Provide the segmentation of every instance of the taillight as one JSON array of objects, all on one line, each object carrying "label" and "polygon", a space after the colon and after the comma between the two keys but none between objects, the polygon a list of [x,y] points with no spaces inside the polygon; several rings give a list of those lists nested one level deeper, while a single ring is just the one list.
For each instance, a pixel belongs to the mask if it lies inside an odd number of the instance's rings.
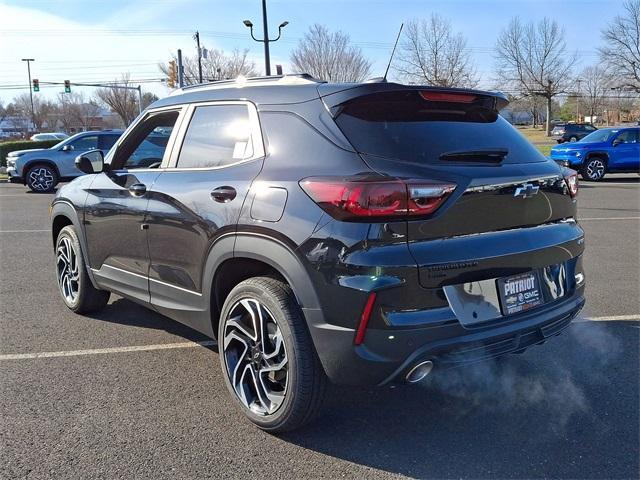
[{"label": "taillight", "polygon": [[447,183],[430,183],[422,181],[406,180],[375,180],[367,179],[359,180],[339,178],[325,177],[321,178],[309,178],[300,182],[301,187],[317,204],[336,219],[348,221],[362,221],[367,219],[381,221],[385,219],[397,219],[401,217],[430,215],[435,212],[446,199],[455,189],[456,185]]},{"label": "taillight", "polygon": [[569,193],[572,198],[576,197],[579,189],[578,174],[577,172],[571,169],[566,169],[564,176],[564,180],[568,188]]}]

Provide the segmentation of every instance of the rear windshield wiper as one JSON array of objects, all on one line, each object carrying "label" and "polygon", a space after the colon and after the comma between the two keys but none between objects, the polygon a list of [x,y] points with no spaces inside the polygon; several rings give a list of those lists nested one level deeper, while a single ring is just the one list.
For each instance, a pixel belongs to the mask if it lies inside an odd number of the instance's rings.
[{"label": "rear windshield wiper", "polygon": [[489,163],[494,164],[501,163],[506,156],[508,155],[509,151],[508,149],[477,149],[479,150],[460,151],[446,152],[440,155],[439,159],[443,161],[452,161],[476,163]]}]

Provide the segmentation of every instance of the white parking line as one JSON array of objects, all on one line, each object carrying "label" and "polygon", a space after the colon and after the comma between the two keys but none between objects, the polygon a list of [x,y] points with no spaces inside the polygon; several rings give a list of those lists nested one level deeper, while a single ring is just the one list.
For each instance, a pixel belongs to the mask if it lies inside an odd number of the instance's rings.
[{"label": "white parking line", "polygon": [[52,230],[50,229],[40,229],[38,230],[0,230],[0,234],[3,233],[26,233],[45,232],[49,232]]},{"label": "white parking line", "polygon": [[579,223],[580,222],[587,221],[596,221],[623,220],[640,220],[640,216],[637,216],[633,217],[602,217],[582,218],[578,218]]},{"label": "white parking line", "polygon": [[590,321],[598,322],[609,321],[640,321],[640,313],[635,315],[627,315],[611,316],[589,317],[585,317],[577,319],[576,321],[581,321],[585,322]]},{"label": "white parking line", "polygon": [[213,346],[217,343],[212,340],[197,342],[187,342],[147,345],[123,347],[118,347],[98,349],[76,350],[68,351],[48,352],[17,354],[6,354],[0,355],[0,361],[5,360],[37,359],[42,358],[64,357],[101,354],[120,353],[157,350],[189,348]]}]

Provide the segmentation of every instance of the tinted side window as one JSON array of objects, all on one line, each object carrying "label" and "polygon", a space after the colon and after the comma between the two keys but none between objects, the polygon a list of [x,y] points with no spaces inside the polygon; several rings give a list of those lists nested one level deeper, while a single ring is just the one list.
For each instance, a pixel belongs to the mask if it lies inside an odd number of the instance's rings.
[{"label": "tinted side window", "polygon": [[158,167],[162,162],[170,135],[179,115],[179,111],[164,111],[166,112],[151,113],[134,128],[123,140],[121,146],[117,149],[111,162],[111,168],[115,170],[123,168],[129,169]]},{"label": "tinted side window", "polygon": [[97,149],[98,137],[94,135],[90,136],[85,136],[78,139],[72,142],[71,144],[75,150],[86,150]]},{"label": "tinted side window", "polygon": [[622,143],[637,143],[638,141],[638,131],[636,130],[628,130],[621,132],[616,139]]},{"label": "tinted side window", "polygon": [[177,168],[206,168],[223,166],[236,163],[253,155],[253,147],[251,139],[251,127],[248,109],[246,105],[212,105],[197,107],[189,124],[177,162]]},{"label": "tinted side window", "polygon": [[109,134],[111,135],[101,135],[98,140],[98,148],[106,153],[117,141],[119,137],[119,135],[113,135]]}]

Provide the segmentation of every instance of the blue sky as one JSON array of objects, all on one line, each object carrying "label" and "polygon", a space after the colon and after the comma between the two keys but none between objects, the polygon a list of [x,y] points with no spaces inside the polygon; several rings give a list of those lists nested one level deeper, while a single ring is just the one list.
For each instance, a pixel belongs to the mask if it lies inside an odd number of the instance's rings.
[{"label": "blue sky", "polygon": [[[26,83],[26,69],[20,58],[34,57],[33,76],[45,81],[91,81],[111,79],[128,70],[135,79],[160,77],[156,64],[169,59],[171,52],[179,48],[190,55],[196,52],[190,33],[200,29],[203,44],[209,48],[249,48],[251,57],[261,71],[264,67],[262,45],[251,40],[241,20],[249,18],[258,26],[256,34],[261,35],[261,0],[141,0],[137,1],[69,0],[0,0],[0,15],[3,25],[0,37],[0,87]],[[466,35],[478,70],[483,76],[483,86],[490,87],[494,61],[492,51],[499,32],[516,14],[526,21],[536,21],[545,16],[553,17],[565,30],[569,50],[577,52],[581,66],[596,63],[601,28],[622,10],[622,0],[331,0],[318,1],[297,0],[268,0],[271,34],[277,33],[277,26],[284,20],[290,21],[280,41],[272,45],[272,64],[281,63],[287,68],[289,53],[311,24],[318,23],[346,32],[373,62],[373,77],[382,74],[400,23],[412,18],[428,17],[433,11],[449,19],[455,29]],[[0,98],[6,102],[23,91],[0,89]],[[149,84],[142,87],[161,95],[167,92],[165,86]],[[43,89],[43,95],[54,96],[58,88]],[[92,89],[83,89],[90,95]]]}]

